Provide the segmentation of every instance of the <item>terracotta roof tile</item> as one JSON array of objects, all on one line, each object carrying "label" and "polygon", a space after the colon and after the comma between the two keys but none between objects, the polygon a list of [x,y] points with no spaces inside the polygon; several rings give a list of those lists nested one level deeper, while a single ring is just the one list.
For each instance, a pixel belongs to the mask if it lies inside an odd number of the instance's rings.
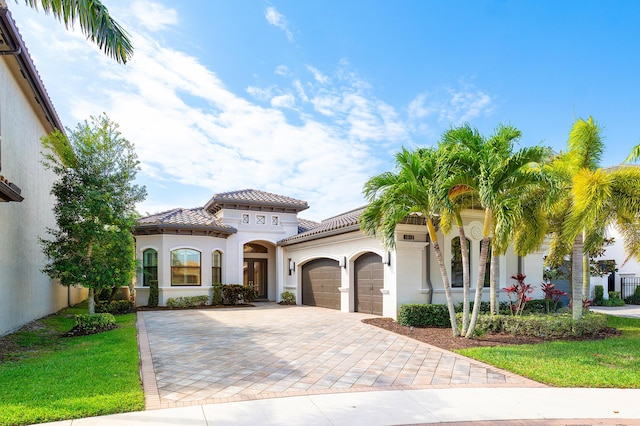
[{"label": "terracotta roof tile", "polygon": [[298,234],[303,233],[308,231],[320,225],[320,223],[318,222],[313,221],[305,219],[299,218],[298,221]]},{"label": "terracotta roof tile", "polygon": [[231,232],[235,232],[235,229],[220,222],[210,213],[201,207],[191,209],[177,208],[137,219],[137,225],[182,225],[205,226],[209,226],[221,229],[227,229]]},{"label": "terracotta roof tile", "polygon": [[353,230],[359,229],[359,218],[366,207],[361,207],[324,220],[320,224],[305,232],[300,233],[296,235],[282,240],[277,243],[280,245],[285,245],[300,241],[304,241],[316,239],[342,232],[349,232]]},{"label": "terracotta roof tile", "polygon": [[297,212],[307,209],[309,207],[306,201],[254,189],[245,189],[241,190],[215,194],[205,206],[205,208],[216,211],[229,205],[252,206],[277,207],[292,209]]}]

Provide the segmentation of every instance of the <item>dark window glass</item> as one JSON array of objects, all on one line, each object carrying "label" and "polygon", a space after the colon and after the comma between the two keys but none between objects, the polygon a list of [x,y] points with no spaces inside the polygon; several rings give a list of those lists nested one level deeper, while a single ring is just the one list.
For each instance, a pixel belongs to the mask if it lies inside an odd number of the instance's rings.
[{"label": "dark window glass", "polygon": [[[451,242],[451,287],[463,287],[463,268],[460,241],[459,237],[454,237]],[[466,241],[468,253],[468,260],[470,265],[470,250],[469,252],[470,245],[470,241],[467,239]]]},{"label": "dark window glass", "polygon": [[158,258],[157,251],[153,249],[148,249],[143,252],[143,286],[149,286],[151,280],[158,280]]}]

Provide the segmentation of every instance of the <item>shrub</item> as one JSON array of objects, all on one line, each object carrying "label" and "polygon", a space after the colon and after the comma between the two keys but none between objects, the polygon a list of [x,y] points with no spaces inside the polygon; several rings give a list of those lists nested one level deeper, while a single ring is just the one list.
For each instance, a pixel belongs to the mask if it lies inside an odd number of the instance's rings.
[{"label": "shrub", "polygon": [[447,305],[433,304],[403,304],[400,308],[397,322],[402,325],[423,327],[427,326],[444,327],[451,327]]},{"label": "shrub", "polygon": [[214,284],[213,283],[213,288],[212,305],[221,305],[223,302],[223,285],[218,283]]},{"label": "shrub", "polygon": [[252,302],[255,298],[257,294],[255,289],[251,286],[241,286],[243,287],[242,296],[244,303],[248,303]]},{"label": "shrub", "polygon": [[[545,300],[545,312],[547,313],[556,312],[561,301],[561,297],[568,296],[568,293],[555,288],[555,284],[551,283],[542,283],[541,288],[545,295],[544,302]],[[550,304],[553,302],[553,305]]]},{"label": "shrub", "polygon": [[601,285],[596,285],[594,289],[594,305],[598,306],[602,306],[604,301],[604,287]]},{"label": "shrub", "polygon": [[133,309],[134,302],[130,300],[113,300],[110,302],[102,302],[96,303],[95,308],[96,313],[124,314],[131,312]]},{"label": "shrub", "polygon": [[98,313],[94,314],[81,314],[75,315],[75,330],[83,334],[93,334],[112,329],[116,327],[115,317],[109,313]]},{"label": "shrub", "polygon": [[575,322],[569,314],[557,315],[525,315],[521,316],[503,315],[498,315],[491,317],[485,315],[479,316],[478,320],[477,327],[482,332],[499,332],[501,331],[515,335],[540,337],[547,338],[555,338],[589,336],[594,335],[603,330],[607,327],[607,320],[605,315],[593,313],[588,313]]},{"label": "shrub", "polygon": [[509,287],[503,289],[507,294],[513,315],[521,315],[525,307],[527,302],[531,300],[527,295],[533,292],[533,286],[524,282],[526,276],[522,274],[517,274],[510,277],[516,281],[516,283]]},{"label": "shrub", "polygon": [[637,286],[634,291],[633,295],[630,296],[624,299],[625,303],[629,304],[633,304],[640,305],[640,286]]},{"label": "shrub", "polygon": [[159,295],[158,280],[150,280],[149,285],[149,293],[148,304],[147,302],[148,307],[157,307],[158,305],[159,299]]},{"label": "shrub", "polygon": [[222,290],[223,298],[223,303],[227,305],[235,305],[239,304],[244,294],[244,286],[237,284],[228,284],[223,286]]},{"label": "shrub", "polygon": [[[500,301],[498,307],[498,312],[501,313],[506,314],[510,312],[509,303],[505,301]],[[479,312],[481,314],[490,314],[490,302],[485,301],[481,301]],[[461,302],[453,306],[456,313],[460,313],[463,312],[463,303]],[[470,301],[469,306],[470,304],[470,310],[472,310],[474,305],[474,301]]]},{"label": "shrub", "polygon": [[294,293],[288,291],[284,291],[286,292],[281,293],[281,303],[287,305],[295,305],[296,303],[296,297]]},{"label": "shrub", "polygon": [[624,306],[624,302],[621,298],[619,292],[611,291],[609,293],[609,299],[604,301],[603,302],[603,306]]},{"label": "shrub", "polygon": [[173,298],[169,298],[166,303],[166,306],[170,308],[191,308],[206,305],[209,301],[209,297],[205,295],[198,296],[189,296]]}]

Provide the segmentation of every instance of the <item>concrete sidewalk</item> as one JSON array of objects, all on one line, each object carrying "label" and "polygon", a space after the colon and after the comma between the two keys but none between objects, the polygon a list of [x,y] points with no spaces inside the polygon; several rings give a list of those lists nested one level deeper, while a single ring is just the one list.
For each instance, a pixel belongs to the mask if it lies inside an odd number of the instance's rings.
[{"label": "concrete sidewalk", "polygon": [[51,423],[64,426],[109,425],[297,425],[382,425],[480,422],[475,426],[496,424],[525,425],[640,425],[640,389],[530,388],[493,388],[463,388],[356,392],[289,397],[238,402],[202,405],[121,414]]}]

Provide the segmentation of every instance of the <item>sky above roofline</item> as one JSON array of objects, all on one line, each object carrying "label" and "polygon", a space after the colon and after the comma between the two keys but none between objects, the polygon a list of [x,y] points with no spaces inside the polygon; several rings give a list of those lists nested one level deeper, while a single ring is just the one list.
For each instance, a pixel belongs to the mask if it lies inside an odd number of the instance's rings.
[{"label": "sky above roofline", "polygon": [[371,176],[393,168],[393,156],[401,147],[434,146],[445,129],[468,121],[488,136],[499,123],[511,124],[523,131],[521,146],[541,144],[563,151],[574,118],[592,116],[602,127],[607,148],[602,163],[605,167],[620,163],[640,140],[640,83],[638,57],[640,3],[633,1],[537,1],[379,1],[366,4],[360,1],[186,1],[182,2],[107,0],[103,1],[132,36],[136,54],[125,67],[104,56],[77,31],[69,32],[53,19],[19,4],[8,4],[63,123],[72,128],[80,121],[105,112],[118,123],[124,136],[136,145],[142,168],[138,181],[147,186],[149,197],[137,207],[143,215],[176,207],[201,207],[216,193],[253,188],[308,201],[310,208],[301,214],[315,221],[364,205],[361,186]]}]

